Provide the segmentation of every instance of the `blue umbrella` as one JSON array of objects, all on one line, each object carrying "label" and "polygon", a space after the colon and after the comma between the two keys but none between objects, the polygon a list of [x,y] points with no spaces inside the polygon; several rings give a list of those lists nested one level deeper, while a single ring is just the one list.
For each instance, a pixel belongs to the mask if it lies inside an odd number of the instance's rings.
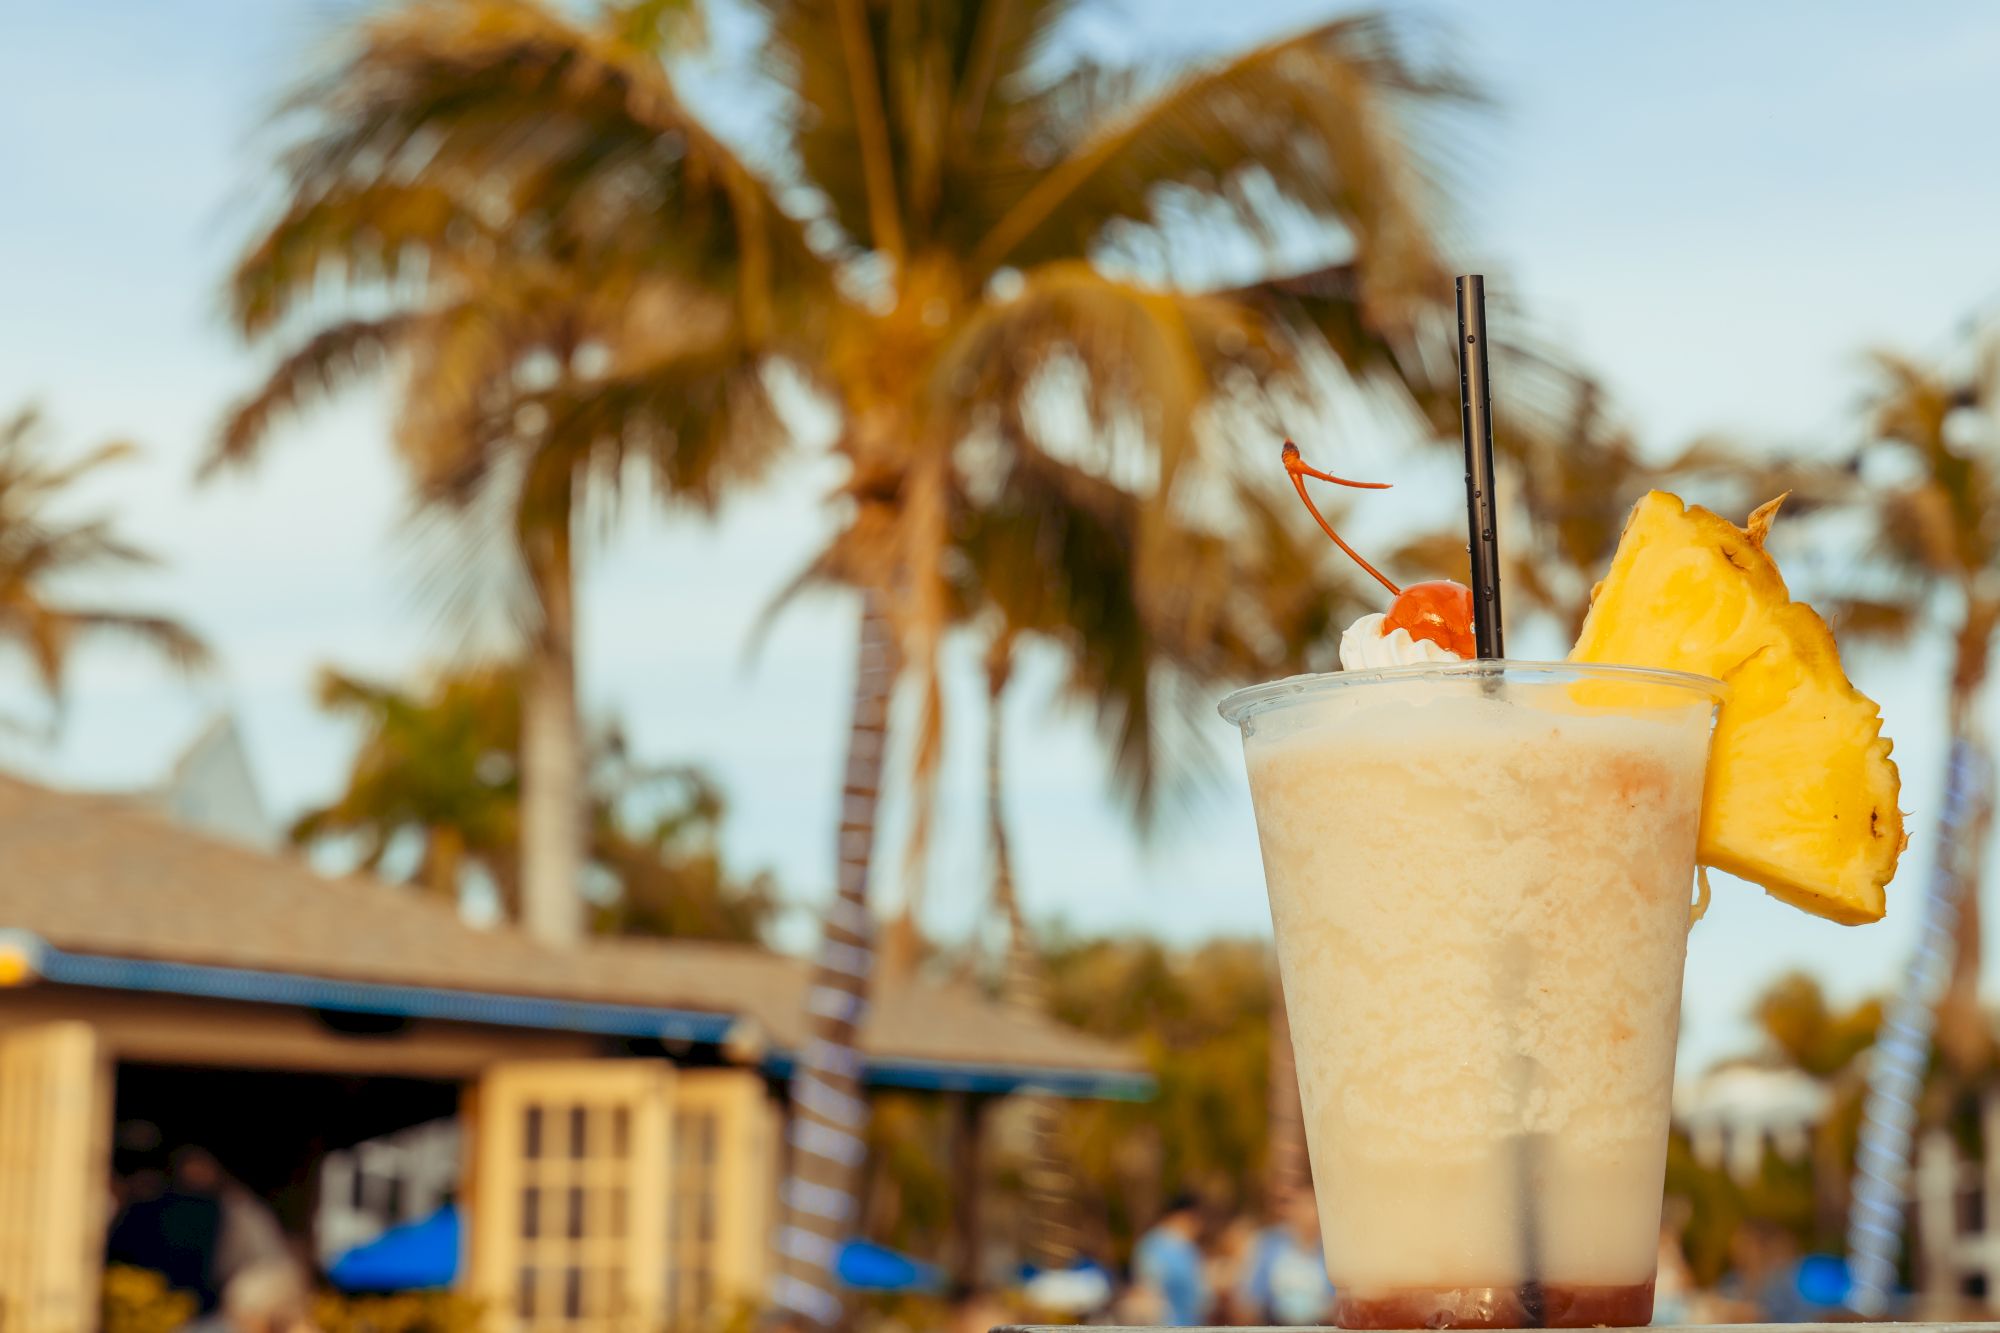
[{"label": "blue umbrella", "polygon": [[849,1289],[893,1292],[932,1291],[942,1289],[943,1281],[940,1269],[883,1246],[862,1240],[850,1240],[839,1249],[834,1271],[840,1282]]},{"label": "blue umbrella", "polygon": [[331,1265],[327,1277],[340,1290],[381,1292],[444,1288],[450,1286],[458,1273],[460,1254],[460,1224],[456,1206],[446,1205],[422,1220],[393,1227],[371,1241],[347,1251]]},{"label": "blue umbrella", "polygon": [[1800,1263],[1796,1275],[1796,1288],[1800,1297],[1809,1304],[1821,1307],[1835,1307],[1844,1304],[1851,1292],[1852,1280],[1847,1262],[1842,1257],[1826,1254],[1807,1255]]}]

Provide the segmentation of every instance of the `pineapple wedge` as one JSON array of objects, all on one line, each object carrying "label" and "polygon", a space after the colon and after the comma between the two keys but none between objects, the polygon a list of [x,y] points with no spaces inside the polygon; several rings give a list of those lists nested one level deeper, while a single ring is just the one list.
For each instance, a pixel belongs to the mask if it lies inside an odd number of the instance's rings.
[{"label": "pineapple wedge", "polygon": [[1900,785],[1877,705],[1848,684],[1829,627],[1809,606],[1793,601],[1763,542],[1783,496],[1758,509],[1745,528],[1656,490],[1639,500],[1626,524],[1609,572],[1596,589],[1571,660],[1681,670],[1723,679],[1731,688],[1713,736],[1698,848],[1699,862],[1758,883],[1774,896],[1812,913],[1848,925],[1879,920],[1885,911],[1885,889],[1906,839],[1898,803]]}]

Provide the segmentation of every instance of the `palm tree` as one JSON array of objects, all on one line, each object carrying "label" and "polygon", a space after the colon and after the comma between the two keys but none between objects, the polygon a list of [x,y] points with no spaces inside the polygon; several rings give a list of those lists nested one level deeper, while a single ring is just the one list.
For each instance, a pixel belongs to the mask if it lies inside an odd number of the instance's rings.
[{"label": "palm tree", "polygon": [[[522,669],[488,667],[447,673],[415,693],[327,671],[320,678],[320,703],[327,712],[359,723],[365,730],[343,789],[331,802],[306,812],[292,825],[291,839],[300,846],[340,845],[357,855],[359,867],[378,873],[408,860],[410,879],[455,906],[473,882],[483,877],[509,915],[518,915],[520,892]],[[758,941],[775,909],[775,894],[766,876],[738,882],[723,868],[717,836],[726,810],[719,790],[697,769],[635,765],[618,728],[594,730],[585,737],[586,871],[601,884],[590,922],[596,933]]]},{"label": "palm tree", "polygon": [[[794,150],[867,300],[840,311],[822,371],[845,412],[851,502],[866,625],[895,642],[863,638],[866,660],[902,659],[919,702],[912,799],[922,810],[942,747],[937,648],[951,620],[952,495],[994,485],[1025,460],[1065,456],[1098,477],[1138,477],[1148,516],[1128,553],[1160,618],[1215,615],[1186,596],[1166,517],[1215,480],[1212,423],[1236,400],[1304,386],[1315,348],[1356,380],[1402,387],[1424,380],[1423,334],[1444,282],[1425,220],[1436,200],[1406,113],[1461,91],[1450,78],[1413,67],[1379,20],[1345,19],[1152,84],[1126,73],[1079,67],[1051,78],[1034,67],[1058,21],[1076,6],[1055,0],[983,0],[907,23],[865,0],[763,0],[773,28],[767,51],[803,109]],[[805,1070],[811,1093],[846,1111],[852,1105],[851,1044],[866,958],[865,899],[878,769],[851,768],[839,922],[830,924],[816,1004],[833,1015],[816,1035],[838,1068]],[[838,1318],[823,1263],[850,1210],[834,1201],[834,1217],[809,1216],[798,1200],[839,1200],[850,1178],[851,1126],[828,1121],[801,1134],[780,1300],[812,1320]],[[1340,253],[1243,288],[1191,270],[1175,224],[1197,218],[1221,233],[1279,238],[1289,211],[1342,236]],[[1035,409],[1035,393],[1066,380],[1079,386],[1080,444]],[[896,671],[861,672],[856,717],[884,717]],[[1117,752],[1179,710],[1150,700],[1118,721]],[[858,747],[878,756],[879,732]]]},{"label": "palm tree", "polygon": [[338,841],[350,844],[360,869],[379,874],[393,848],[417,854],[412,880],[456,906],[472,870],[486,876],[511,914],[518,906],[520,695],[518,674],[497,670],[468,671],[441,678],[420,696],[329,670],[321,673],[317,694],[321,710],[366,728],[342,791],[331,801],[300,814],[289,831],[292,842],[304,848]]},{"label": "palm tree", "polygon": [[[779,1299],[811,1320],[839,1315],[825,1272],[849,1216],[859,1117],[853,1036],[871,963],[866,900],[890,690],[906,673],[920,700],[919,761],[938,754],[937,646],[948,622],[949,495],[990,459],[1069,451],[1095,474],[1136,478],[1156,518],[1216,499],[1214,439],[1231,406],[1317,386],[1323,369],[1401,395],[1436,381],[1443,275],[1432,228],[1441,181],[1421,145],[1433,116],[1464,92],[1456,78],[1413,60],[1385,20],[1355,16],[1160,77],[1044,59],[1075,0],[983,0],[917,9],[867,0],[763,0],[765,62],[790,99],[783,143],[753,168],[687,111],[657,58],[616,24],[578,25],[529,0],[451,0],[399,10],[365,25],[359,53],[306,100],[330,127],[291,157],[295,207],[236,286],[239,324],[260,332],[294,299],[322,275],[413,282],[431,301],[403,307],[410,320],[327,341],[292,382],[311,389],[362,352],[425,347],[442,309],[509,331],[487,373],[444,377],[474,394],[493,443],[476,455],[539,483],[537,511],[566,514],[579,489],[568,428],[617,445],[732,440],[775,336],[789,336],[838,408],[862,614],[842,822],[840,881],[814,990],[814,1058],[803,1061]],[[647,282],[729,296],[669,357],[624,357],[621,331]],[[1136,545],[1151,596],[1177,601],[1165,524],[1149,522]],[[540,583],[548,619],[560,621],[569,545],[558,526]],[[1080,444],[1035,405],[1076,385]],[[662,432],[659,413],[690,398],[705,408],[703,432]],[[460,457],[461,430],[419,432],[417,456]],[[575,329],[611,351],[616,369],[593,376]],[[737,393],[710,391],[719,365],[738,367]],[[807,214],[799,226],[773,206],[776,185]],[[487,293],[528,291],[493,320]],[[523,393],[534,369],[558,385]]]},{"label": "palm tree", "polygon": [[127,443],[107,443],[70,461],[58,461],[45,446],[40,414],[30,406],[0,421],[0,642],[25,654],[45,695],[59,707],[74,651],[85,641],[126,638],[160,654],[177,669],[188,671],[207,666],[210,654],[200,639],[179,621],[163,615],[130,612],[73,600],[62,587],[76,576],[153,566],[153,556],[119,536],[109,518],[70,518],[60,513],[72,488],[103,467],[129,459],[136,451]]},{"label": "palm tree", "polygon": [[[645,476],[662,500],[710,512],[729,489],[756,477],[779,441],[759,341],[774,322],[777,290],[808,289],[820,267],[757,180],[685,113],[660,58],[691,6],[658,0],[606,5],[587,23],[516,0],[456,0],[389,11],[360,22],[332,71],[303,85],[285,111],[297,134],[279,161],[288,194],[278,217],[249,244],[227,286],[230,314],[252,341],[292,340],[265,383],[229,414],[208,467],[252,462],[280,418],[363,377],[391,369],[402,379],[395,438],[418,505],[453,515],[456,559],[475,563],[501,540],[523,652],[520,884],[530,930],[561,943],[582,928],[576,890],[584,839],[575,639],[578,524],[587,505],[608,512],[633,476]],[[605,234],[598,225],[608,190],[649,215],[645,230]]]},{"label": "palm tree", "polygon": [[1863,507],[1872,527],[1872,554],[1887,573],[1884,582],[1843,599],[1840,618],[1849,632],[1903,637],[1927,626],[1942,630],[1952,646],[1946,720],[1953,750],[1970,756],[1975,777],[1968,814],[1947,867],[1957,880],[1956,950],[1939,1013],[1938,1044],[1962,1077],[1985,1071],[1993,1057],[1993,1040],[1979,1005],[1981,898],[1987,842],[1993,819],[1993,755],[1978,703],[1989,676],[1993,638],[2000,626],[2000,379],[2000,336],[1972,342],[1960,364],[1934,368],[1890,351],[1871,356],[1873,383],[1867,404],[1869,440],[1836,476],[1846,497]]},{"label": "palm tree", "polygon": [[1845,552],[1860,548],[1866,560],[1842,559],[1837,580],[1816,602],[1828,606],[1842,641],[1872,639],[1894,643],[1931,630],[1952,645],[1947,685],[1948,783],[1962,758],[1971,777],[1966,815],[1941,868],[1952,884],[1937,900],[1956,914],[1945,930],[1954,943],[1949,979],[1938,1005],[1937,1045],[1960,1080],[1986,1073],[1995,1057],[1994,1042],[1979,1006],[1981,889],[1993,806],[1993,755],[1980,710],[1995,632],[2000,630],[2000,336],[1988,332],[1971,337],[1957,355],[1933,366],[1889,349],[1869,354],[1862,443],[1843,457],[1824,459],[1759,458],[1723,442],[1698,442],[1673,467],[1728,487],[1734,503],[1790,490],[1788,508],[1816,510]]}]

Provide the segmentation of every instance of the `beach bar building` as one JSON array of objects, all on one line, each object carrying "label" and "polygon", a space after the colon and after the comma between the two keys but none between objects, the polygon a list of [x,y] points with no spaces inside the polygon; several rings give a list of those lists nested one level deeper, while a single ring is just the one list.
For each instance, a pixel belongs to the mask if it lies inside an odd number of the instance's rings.
[{"label": "beach bar building", "polygon": [[[326,1156],[443,1118],[456,1121],[462,1287],[481,1300],[492,1330],[702,1329],[759,1297],[786,1150],[785,1080],[800,1046],[808,964],[750,946],[606,939],[565,950],[543,945],[509,929],[478,930],[419,893],[359,878],[326,879],[299,862],[188,829],[134,800],[56,791],[0,776],[0,1327],[11,1333],[76,1333],[96,1326],[115,1125],[144,1122],[170,1141],[205,1145],[302,1240],[310,1238]],[[993,1100],[1021,1090],[1095,1099],[1145,1097],[1150,1085],[1132,1052],[991,1004],[972,991],[914,982],[881,988],[862,1036],[870,1086],[923,1090],[958,1101],[971,1136]],[[977,1208],[963,1208],[961,1229],[976,1229]],[[958,1250],[977,1253],[976,1235],[959,1235]]]}]

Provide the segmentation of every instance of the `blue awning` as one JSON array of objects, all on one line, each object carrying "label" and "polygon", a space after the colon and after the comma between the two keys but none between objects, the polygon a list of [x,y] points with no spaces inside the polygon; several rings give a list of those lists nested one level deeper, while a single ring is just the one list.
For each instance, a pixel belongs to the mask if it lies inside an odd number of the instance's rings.
[{"label": "blue awning", "polygon": [[456,1206],[446,1205],[424,1219],[389,1229],[375,1239],[350,1250],[335,1260],[328,1270],[328,1278],[335,1287],[347,1292],[390,1292],[449,1288],[457,1277],[460,1257],[460,1224]]},{"label": "blue awning", "polygon": [[843,1285],[854,1290],[894,1292],[924,1292],[941,1290],[944,1284],[942,1271],[934,1265],[928,1264],[881,1245],[863,1240],[851,1240],[842,1246],[836,1258],[835,1275]]},{"label": "blue awning", "polygon": [[[31,976],[73,986],[166,994],[398,1018],[429,1019],[721,1046],[738,1024],[735,1014],[628,1004],[600,1003],[376,982],[349,981],[277,971],[110,956],[58,949],[22,931],[0,931],[0,946]],[[1155,1081],[1143,1072],[873,1056],[866,1058],[865,1079],[874,1086],[990,1094],[1038,1092],[1061,1097],[1140,1101],[1154,1095]],[[774,1078],[789,1078],[795,1062],[791,1051],[776,1047],[764,1053],[760,1068]]]}]

